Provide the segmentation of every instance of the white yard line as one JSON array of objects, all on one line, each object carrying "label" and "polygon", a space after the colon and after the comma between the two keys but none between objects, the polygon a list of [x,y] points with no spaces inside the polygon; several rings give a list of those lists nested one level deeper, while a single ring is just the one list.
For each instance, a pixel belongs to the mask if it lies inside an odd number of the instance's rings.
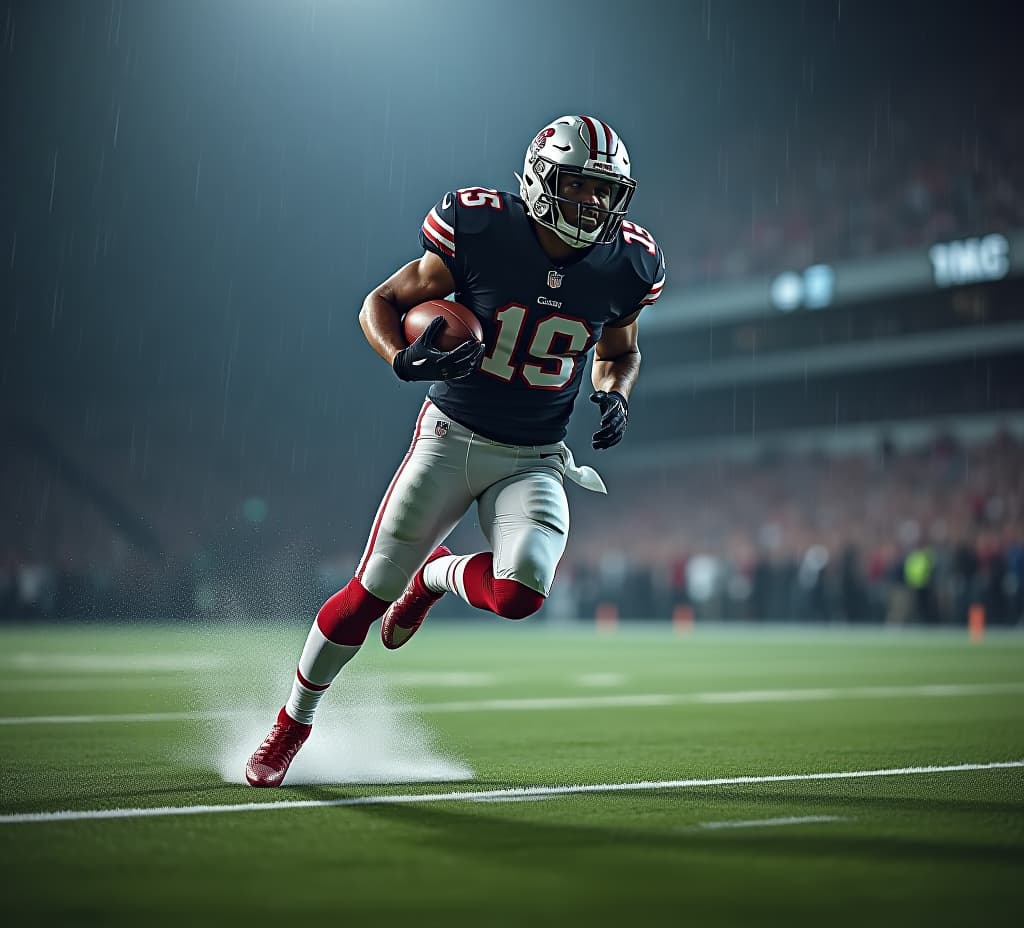
[{"label": "white yard line", "polygon": [[469,801],[520,800],[537,797],[595,794],[791,782],[838,780],[995,770],[1024,767],[1024,760],[863,770],[772,775],[751,775],[731,777],[558,786],[541,786],[479,791],[455,791],[443,793],[405,794],[352,797],[333,800],[264,801],[237,804],[107,809],[8,814],[0,816],[0,824],[33,824],[89,820],[160,817],[375,805],[390,805]]},{"label": "white yard line", "polygon": [[17,671],[41,671],[52,673],[60,670],[92,673],[123,672],[137,673],[206,671],[223,667],[228,661],[222,656],[197,653],[187,653],[166,655],[150,653],[142,654],[107,654],[24,652],[17,652],[0,656],[0,666]]},{"label": "white yard line", "polygon": [[220,718],[241,717],[242,713],[231,711],[223,712],[167,712],[120,714],[74,715],[61,715],[0,718],[0,726],[43,725],[84,724],[113,724],[147,722],[202,721]]},{"label": "white yard line", "polygon": [[1024,681],[1011,683],[955,684],[760,690],[719,691],[673,694],[631,694],[567,697],[490,699],[470,701],[455,701],[415,704],[404,707],[411,711],[431,713],[486,711],[541,711],[604,708],[656,707],[693,704],[726,704],[792,702],[909,697],[943,697],[1024,693]]},{"label": "white yard line", "polygon": [[388,683],[398,686],[413,686],[458,687],[483,687],[496,685],[498,678],[496,674],[487,672],[463,671],[400,671],[387,674]]},{"label": "white yard line", "polygon": [[486,797],[478,798],[473,801],[480,803],[504,803],[545,801],[556,797],[549,795],[526,795],[522,796],[510,796]]},{"label": "white yard line", "polygon": [[[553,711],[610,708],[640,708],[698,704],[753,704],[783,702],[808,702],[851,699],[936,698],[1024,693],[1024,682],[997,684],[943,684],[896,686],[729,691],[670,694],[649,694],[535,698],[518,698],[397,704],[391,707],[394,711],[427,714],[500,711]],[[0,726],[56,724],[90,724],[198,720],[245,716],[244,711],[226,711],[69,715],[0,717]]]},{"label": "white yard line", "polygon": [[627,678],[623,673],[615,672],[593,672],[575,675],[572,679],[578,686],[598,688],[605,687],[616,687],[621,686],[625,683]]},{"label": "white yard line", "polygon": [[776,827],[846,821],[851,820],[846,817],[827,815],[816,815],[816,816],[782,817],[764,819],[746,820],[700,822],[695,827],[700,830],[723,830],[768,827]]},{"label": "white yard line", "polygon": [[[156,676],[143,676],[139,673],[133,673],[128,676],[115,676],[110,672],[98,673],[85,677],[66,676],[60,677],[42,677],[22,675],[0,680],[0,692],[39,691],[82,691],[168,688],[189,686],[190,682],[183,681],[179,673],[186,668],[165,668]],[[451,688],[483,688],[497,685],[498,677],[492,673],[461,671],[429,671],[425,672],[400,672],[387,674],[387,682],[393,686]]]},{"label": "white yard line", "polygon": [[47,678],[27,677],[0,680],[0,692],[55,692],[133,690],[141,692],[152,689],[186,688],[189,684],[183,681],[179,675],[162,674],[158,676],[141,676],[136,674],[128,677],[94,676],[86,678],[66,677]]}]

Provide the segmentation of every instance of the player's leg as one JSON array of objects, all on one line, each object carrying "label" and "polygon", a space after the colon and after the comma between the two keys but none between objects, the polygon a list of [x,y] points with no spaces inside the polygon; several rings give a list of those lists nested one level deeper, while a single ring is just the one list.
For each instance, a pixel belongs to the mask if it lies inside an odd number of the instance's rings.
[{"label": "player's leg", "polygon": [[418,571],[439,539],[445,537],[473,500],[458,464],[461,454],[452,442],[440,446],[426,415],[433,405],[427,402],[420,414],[409,451],[395,474],[374,519],[368,543],[354,578],[321,607],[306,639],[290,694],[270,735],[251,758],[246,773],[251,785],[278,786],[295,754],[309,733],[316,707],[336,676],[361,648],[371,624],[380,617]]},{"label": "player's leg", "polygon": [[370,625],[383,614],[389,603],[368,592],[358,579],[353,578],[344,588],[331,596],[319,610],[307,636],[298,664],[289,697],[285,705],[285,712],[294,721],[308,725],[312,723],[316,708],[330,685],[346,664],[357,654],[365,640]]},{"label": "player's leg", "polygon": [[437,544],[454,527],[472,501],[464,476],[464,452],[460,449],[457,436],[436,434],[430,411],[435,408],[428,402],[418,420],[411,449],[400,465],[377,511],[363,555],[352,581],[323,605],[310,631],[299,665],[287,711],[295,720],[310,723],[314,709],[330,683],[364,643],[369,627],[405,590]]},{"label": "player's leg", "polygon": [[511,619],[525,618],[538,610],[549,592],[557,565],[565,549],[569,525],[569,511],[560,476],[547,467],[505,478],[484,492],[478,502],[480,523],[494,551],[458,556],[441,557],[429,563],[423,571],[426,586],[433,590],[454,592],[471,605]]}]

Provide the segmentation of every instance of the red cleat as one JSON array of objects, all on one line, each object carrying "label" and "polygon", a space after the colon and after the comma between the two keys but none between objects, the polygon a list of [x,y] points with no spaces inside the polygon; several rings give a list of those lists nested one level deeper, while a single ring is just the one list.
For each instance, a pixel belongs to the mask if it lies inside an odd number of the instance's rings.
[{"label": "red cleat", "polygon": [[248,761],[246,768],[246,779],[252,787],[275,787],[280,786],[294,757],[309,736],[312,726],[294,721],[287,715],[283,707],[278,714],[277,720],[268,736]]},{"label": "red cleat", "polygon": [[[436,593],[428,589],[423,582],[423,567],[416,574],[402,595],[388,608],[383,617],[381,629],[381,636],[384,646],[389,649],[396,649],[404,645],[421,626],[430,608],[443,597],[444,593]],[[431,553],[424,565],[440,557],[451,555],[451,550],[441,544]]]}]

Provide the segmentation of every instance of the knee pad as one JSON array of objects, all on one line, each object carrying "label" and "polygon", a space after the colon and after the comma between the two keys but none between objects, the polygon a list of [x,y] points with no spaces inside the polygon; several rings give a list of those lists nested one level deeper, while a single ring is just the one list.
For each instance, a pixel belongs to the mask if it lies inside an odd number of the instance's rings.
[{"label": "knee pad", "polygon": [[504,618],[513,619],[523,619],[533,614],[539,610],[545,599],[542,594],[514,580],[500,579],[495,579],[493,586],[493,595],[496,613]]}]

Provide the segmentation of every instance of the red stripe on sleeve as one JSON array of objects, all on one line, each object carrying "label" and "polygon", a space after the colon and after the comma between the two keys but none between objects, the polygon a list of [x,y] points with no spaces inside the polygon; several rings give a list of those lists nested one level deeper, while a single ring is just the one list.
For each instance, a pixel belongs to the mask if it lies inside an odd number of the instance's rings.
[{"label": "red stripe on sleeve", "polygon": [[455,257],[455,253],[452,248],[439,238],[439,234],[433,229],[429,223],[429,216],[428,220],[423,223],[422,227],[422,231],[426,238],[444,253],[451,257]]}]

